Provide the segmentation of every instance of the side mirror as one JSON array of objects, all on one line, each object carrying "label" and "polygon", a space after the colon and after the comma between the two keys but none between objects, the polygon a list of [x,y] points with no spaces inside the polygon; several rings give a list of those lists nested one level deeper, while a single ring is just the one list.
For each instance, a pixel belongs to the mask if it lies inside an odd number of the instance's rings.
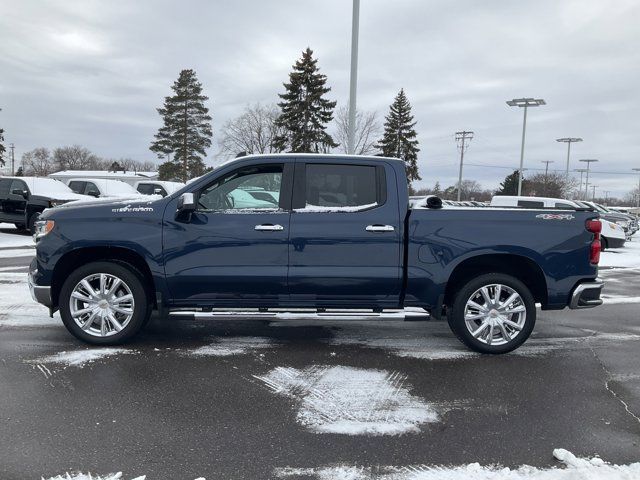
[{"label": "side mirror", "polygon": [[28,192],[25,190],[19,189],[15,189],[10,192],[14,195],[18,195],[21,196],[26,199],[28,198]]},{"label": "side mirror", "polygon": [[162,190],[159,188],[155,188],[153,192],[154,192],[154,194],[158,195],[162,195]]},{"label": "side mirror", "polygon": [[190,213],[196,210],[195,198],[193,193],[184,193],[179,197],[177,207],[177,213]]},{"label": "side mirror", "polygon": [[86,193],[90,196],[97,198],[100,196],[99,192],[95,191],[91,191],[91,192]]}]

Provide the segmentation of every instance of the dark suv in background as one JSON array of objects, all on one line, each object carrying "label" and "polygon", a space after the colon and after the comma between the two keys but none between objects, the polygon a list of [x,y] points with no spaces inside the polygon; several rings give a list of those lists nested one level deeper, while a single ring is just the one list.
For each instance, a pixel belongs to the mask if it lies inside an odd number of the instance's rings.
[{"label": "dark suv in background", "polygon": [[49,178],[29,177],[0,177],[0,222],[13,223],[19,229],[27,229],[32,233],[36,221],[44,209],[54,207],[72,201],[93,198],[88,196],[76,194],[61,182]]}]

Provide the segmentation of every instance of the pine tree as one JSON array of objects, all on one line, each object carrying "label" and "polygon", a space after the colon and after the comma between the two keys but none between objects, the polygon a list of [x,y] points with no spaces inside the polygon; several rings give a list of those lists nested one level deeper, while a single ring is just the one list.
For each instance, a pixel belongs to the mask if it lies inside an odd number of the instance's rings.
[{"label": "pine tree", "polygon": [[289,75],[289,83],[284,83],[285,93],[278,95],[283,100],[278,105],[282,111],[276,123],[284,132],[274,138],[274,149],[278,151],[301,152],[328,152],[330,148],[338,146],[326,131],[327,125],[333,118],[333,111],[336,105],[335,101],[330,101],[324,97],[331,89],[325,86],[327,78],[325,74],[320,74],[317,65],[317,59],[313,59],[313,51],[308,47],[302,54],[302,58],[296,61],[292,71]]},{"label": "pine tree", "polygon": [[173,96],[165,97],[164,107],[156,109],[163,119],[164,124],[158,131],[150,147],[151,151],[157,153],[158,157],[162,158],[168,154],[173,154],[173,159],[165,163],[173,164],[172,171],[178,173],[178,177],[183,181],[202,175],[206,169],[204,162],[206,151],[211,145],[212,130],[209,109],[203,104],[209,98],[202,94],[202,85],[197,79],[195,71],[190,69],[181,71],[178,79],[171,88],[174,92]]},{"label": "pine tree", "polygon": [[405,94],[403,89],[401,89],[390,108],[389,114],[385,117],[384,132],[382,139],[378,143],[378,148],[381,156],[393,157],[401,159],[405,161],[408,182],[410,183],[414,180],[421,180],[418,170],[417,161],[417,154],[420,150],[418,147],[417,134],[414,128],[416,124],[411,113],[411,106]]},{"label": "pine tree", "polygon": [[[498,190],[496,191],[496,195],[518,195],[518,189],[519,171],[515,170],[512,174],[507,175],[503,181],[499,186]],[[523,191],[527,190],[528,185],[528,181],[523,178],[522,187]]]},{"label": "pine tree", "polygon": [[4,144],[3,145],[4,139],[4,131],[1,127],[0,130],[0,167],[4,166],[5,164],[4,155],[6,151]]},{"label": "pine tree", "polygon": [[441,195],[442,193],[442,189],[440,184],[439,181],[436,181],[436,182],[433,189],[433,194],[436,195]]}]

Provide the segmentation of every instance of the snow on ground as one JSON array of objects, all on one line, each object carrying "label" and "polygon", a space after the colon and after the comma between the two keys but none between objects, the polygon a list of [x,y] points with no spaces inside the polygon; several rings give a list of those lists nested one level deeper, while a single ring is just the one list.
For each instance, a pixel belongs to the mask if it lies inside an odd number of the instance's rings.
[{"label": "snow on ground", "polygon": [[422,465],[403,467],[367,467],[340,465],[316,468],[286,468],[276,469],[275,476],[281,478],[314,478],[320,480],[477,480],[636,480],[640,478],[640,463],[619,466],[610,464],[597,457],[589,459],[577,458],[565,449],[554,449],[553,456],[563,464],[563,468],[554,467],[543,469],[524,465],[516,469],[492,465],[482,467],[478,462],[460,466],[432,466]]},{"label": "snow on ground", "polygon": [[39,365],[53,364],[62,365],[66,368],[71,366],[81,368],[86,365],[101,359],[117,355],[135,354],[137,351],[123,348],[112,348],[95,348],[72,351],[63,351],[52,355],[41,357],[28,361],[28,363]]},{"label": "snow on ground", "polygon": [[34,244],[32,236],[26,233],[19,233],[13,224],[0,223],[0,249],[15,247],[21,247],[26,246],[33,247]]},{"label": "snow on ground", "polygon": [[29,246],[31,247],[16,248],[0,249],[0,258],[5,258],[26,257],[31,257],[35,256],[35,246]]},{"label": "snow on ground", "polygon": [[[122,472],[114,473],[103,476],[92,475],[91,473],[83,474],[85,473],[68,473],[68,472],[62,475],[58,475],[47,479],[41,476],[42,480],[126,480],[123,476]],[[146,474],[132,479],[133,480],[146,480]],[[194,480],[205,480],[205,477],[200,477]]]},{"label": "snow on ground", "polygon": [[315,433],[332,433],[352,435],[394,435],[418,431],[421,424],[439,421],[439,417],[433,406],[412,395],[405,384],[407,377],[399,372],[390,372],[382,370],[362,369],[339,366],[312,366],[301,370],[295,368],[277,367],[265,376],[253,376],[267,385],[274,393],[292,398],[297,402],[297,421]]},{"label": "snow on ground", "polygon": [[255,350],[269,348],[273,346],[272,342],[269,338],[259,337],[222,337],[216,339],[212,344],[187,351],[188,354],[194,356],[229,356],[249,353]]},{"label": "snow on ground", "polygon": [[58,312],[55,314],[53,319],[49,317],[48,309],[33,300],[30,295],[26,273],[0,272],[0,327],[7,326],[17,327],[24,326],[28,327],[41,326],[61,325]]},{"label": "snow on ground", "polygon": [[602,267],[638,268],[640,268],[640,232],[632,237],[632,240],[625,243],[624,247],[615,249],[609,249],[601,253],[601,256],[599,265]]}]

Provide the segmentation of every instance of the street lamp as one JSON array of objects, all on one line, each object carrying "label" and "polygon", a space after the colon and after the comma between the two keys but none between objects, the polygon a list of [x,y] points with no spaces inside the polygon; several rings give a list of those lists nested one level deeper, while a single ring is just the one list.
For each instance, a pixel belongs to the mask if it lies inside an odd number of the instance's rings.
[{"label": "street lamp", "polygon": [[631,170],[636,171],[637,171],[639,175],[638,184],[638,196],[637,207],[640,208],[640,168],[634,168]]},{"label": "street lamp", "polygon": [[357,73],[358,57],[359,18],[360,4],[360,0],[353,0],[352,21],[351,59],[350,78],[350,83],[349,106],[348,116],[347,153],[352,155],[355,154],[355,140],[356,118]]},{"label": "street lamp", "polygon": [[570,156],[571,143],[580,142],[584,141],[583,140],[582,138],[574,137],[565,137],[567,138],[561,138],[555,140],[558,141],[556,142],[567,143],[567,149],[566,172],[566,181],[568,182],[569,178],[569,174]]},{"label": "street lamp", "polygon": [[584,199],[587,200],[588,198],[589,175],[590,168],[590,164],[594,162],[598,162],[598,160],[596,159],[581,159],[578,161],[587,163],[586,173],[585,190],[585,194]]},{"label": "street lamp", "polygon": [[506,102],[508,106],[524,108],[524,114],[522,136],[521,149],[518,184],[518,196],[521,196],[524,152],[527,114],[528,107],[535,107],[545,105],[547,104],[543,99],[525,98],[521,98],[519,99],[513,99]]},{"label": "street lamp", "polygon": [[595,185],[593,185],[591,186],[593,191],[592,192],[592,202],[595,202],[595,196],[596,188],[599,186]]}]

